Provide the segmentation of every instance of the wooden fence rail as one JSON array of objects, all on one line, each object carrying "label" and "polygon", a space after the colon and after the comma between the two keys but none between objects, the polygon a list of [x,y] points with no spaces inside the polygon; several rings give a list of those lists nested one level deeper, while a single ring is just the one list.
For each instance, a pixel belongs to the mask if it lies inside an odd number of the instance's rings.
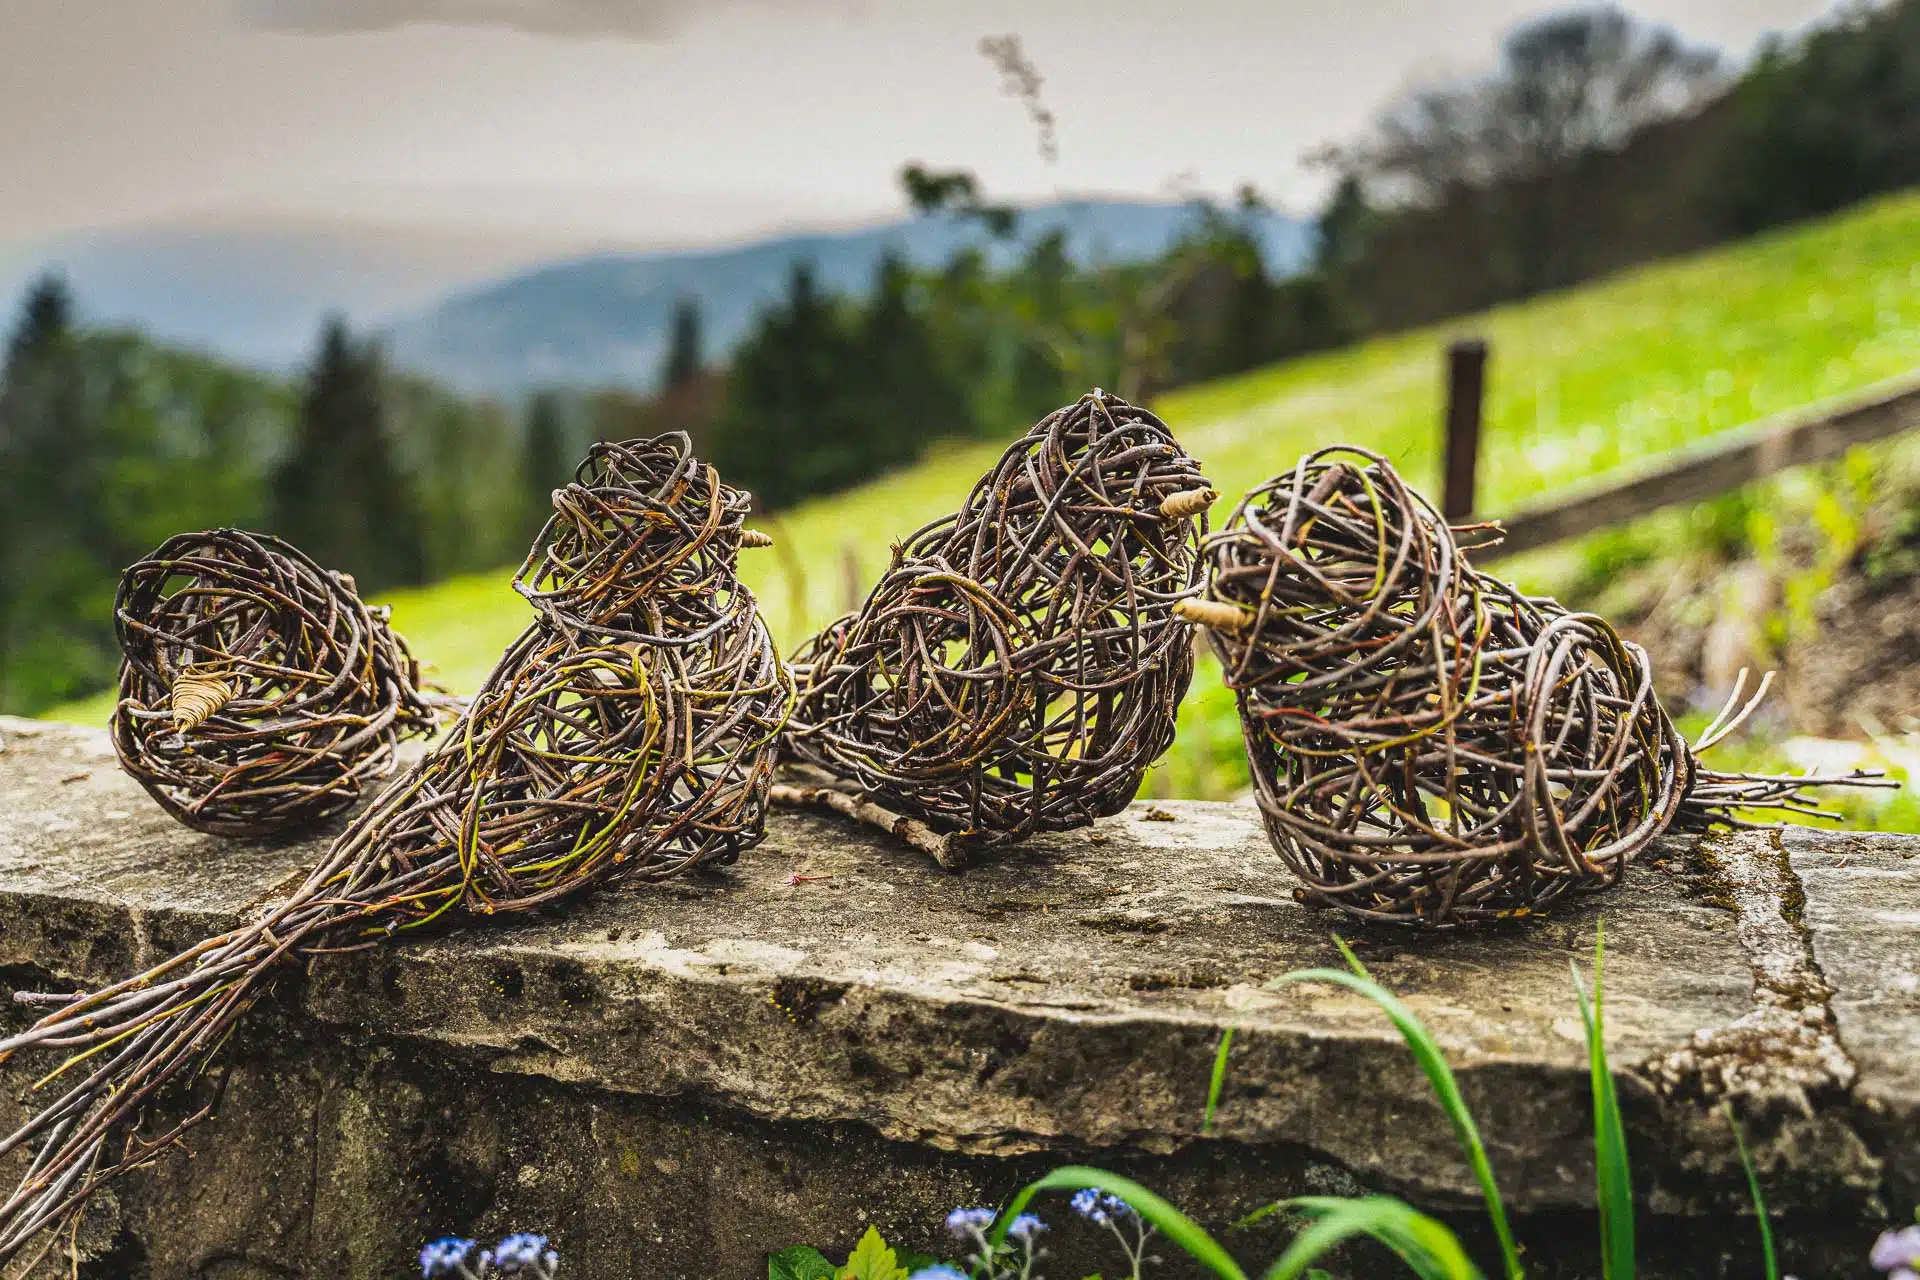
[{"label": "wooden fence rail", "polygon": [[1748,428],[1731,431],[1648,472],[1501,518],[1507,534],[1502,545],[1477,554],[1480,561],[1517,554],[1628,521],[1672,505],[1703,500],[1788,467],[1833,459],[1855,446],[1920,428],[1920,368],[1873,385],[1857,393]]}]

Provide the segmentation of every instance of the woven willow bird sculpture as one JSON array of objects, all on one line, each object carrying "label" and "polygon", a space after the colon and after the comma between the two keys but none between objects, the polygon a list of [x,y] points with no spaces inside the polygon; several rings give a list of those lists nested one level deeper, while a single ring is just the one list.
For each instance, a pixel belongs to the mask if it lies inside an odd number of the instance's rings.
[{"label": "woven willow bird sculpture", "polygon": [[1147,769],[1172,743],[1177,708],[1193,673],[1192,638],[1172,607],[1199,587],[1198,539],[1215,492],[1156,416],[1097,390],[1042,420],[1009,448],[956,512],[921,529],[895,548],[891,564],[858,612],[840,619],[802,646],[794,661],[800,697],[785,738],[787,754],[836,776],[837,785],[779,787],[777,802],[827,808],[883,826],[949,866],[962,866],[976,849],[1084,825],[1120,810],[1133,798]]},{"label": "woven willow bird sculpture", "polygon": [[393,772],[397,741],[432,730],[435,699],[421,693],[419,668],[402,639],[390,628],[388,610],[363,604],[350,577],[323,569],[295,547],[271,536],[221,529],[174,536],[123,574],[114,610],[122,661],[111,735],[121,765],[173,816],[197,830],[228,836],[265,835],[318,821],[354,805],[366,784]]},{"label": "woven willow bird sculpture", "polygon": [[255,922],[207,940],[138,976],[78,997],[28,997],[57,1007],[29,1029],[0,1042],[0,1061],[40,1046],[70,1055],[48,1080],[61,1093],[0,1145],[0,1154],[35,1143],[39,1151],[15,1192],[0,1207],[0,1264],[67,1217],[107,1180],[156,1156],[209,1111],[190,1099],[172,1111],[185,1117],[148,1134],[139,1122],[171,1084],[186,1093],[279,966],[311,955],[379,945],[401,930],[527,911],[621,879],[660,880],[704,864],[727,863],[761,839],[777,737],[793,692],[753,598],[735,576],[749,499],[692,457],[684,434],[640,442],[596,445],[571,484],[553,494],[556,511],[514,583],[538,611],[449,732],[351,824],[301,886]]},{"label": "woven willow bird sculpture", "polygon": [[1205,598],[1182,603],[1181,615],[1206,626],[1238,702],[1256,793],[1272,845],[1303,884],[1302,899],[1368,919],[1448,928],[1536,914],[1571,893],[1615,885],[1638,854],[1667,832],[1745,825],[1740,809],[1767,808],[1820,813],[1803,789],[1833,783],[1880,786],[1873,775],[1819,779],[1719,773],[1702,767],[1696,755],[1734,730],[1763,698],[1767,682],[1743,705],[1744,681],[1696,744],[1687,744],[1655,697],[1649,658],[1603,619],[1530,596],[1472,567],[1452,528],[1377,454],[1341,446],[1307,455],[1293,471],[1252,491],[1208,544]]}]

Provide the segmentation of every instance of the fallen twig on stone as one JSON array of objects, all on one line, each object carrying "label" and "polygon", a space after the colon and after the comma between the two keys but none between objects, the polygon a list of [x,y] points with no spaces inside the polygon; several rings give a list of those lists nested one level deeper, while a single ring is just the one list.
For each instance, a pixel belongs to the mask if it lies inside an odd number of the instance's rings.
[{"label": "fallen twig on stone", "polygon": [[917,819],[893,812],[869,799],[824,785],[800,786],[776,783],[769,794],[773,803],[792,808],[811,808],[836,813],[874,827],[933,857],[941,866],[950,869],[964,868],[972,860],[968,843],[956,833],[940,833]]}]

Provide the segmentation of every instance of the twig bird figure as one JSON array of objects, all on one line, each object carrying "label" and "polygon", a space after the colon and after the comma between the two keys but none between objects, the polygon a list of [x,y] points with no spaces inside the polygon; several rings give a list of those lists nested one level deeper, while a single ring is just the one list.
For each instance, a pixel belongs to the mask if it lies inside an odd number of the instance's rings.
[{"label": "twig bird figure", "polygon": [[840,619],[802,646],[794,661],[800,699],[786,737],[787,754],[836,776],[839,785],[777,787],[776,801],[827,808],[880,825],[951,866],[963,865],[976,849],[1088,824],[1127,805],[1149,767],[1172,743],[1177,709],[1193,671],[1192,639],[1172,607],[1199,587],[1198,533],[1215,494],[1163,422],[1150,413],[1097,390],[1044,419],[1011,446],[955,513],[926,526],[895,547],[891,564],[858,612]]},{"label": "twig bird figure", "polygon": [[318,821],[354,805],[367,782],[387,777],[394,770],[396,742],[432,729],[436,699],[421,693],[419,666],[389,622],[389,611],[362,603],[349,576],[323,569],[295,547],[268,535],[221,529],[176,535],[124,573],[116,600],[115,622],[122,658],[111,736],[121,764],[170,814],[197,830],[228,836],[265,835]]},{"label": "twig bird figure", "polygon": [[1471,925],[1543,912],[1569,893],[1615,885],[1635,857],[1666,832],[1749,825],[1737,813],[1752,807],[1822,813],[1803,789],[1828,784],[1879,785],[1872,775],[1821,779],[1719,773],[1702,767],[1696,755],[1734,730],[1764,697],[1767,681],[1743,704],[1744,677],[1715,723],[1689,746],[1655,697],[1648,656],[1602,619],[1524,594],[1473,567],[1455,532],[1498,537],[1489,525],[1455,531],[1376,454],[1338,446],[1305,456],[1294,470],[1252,491],[1207,544],[1207,594],[1181,605],[1181,615],[1206,626],[1239,706],[1256,794],[1272,844],[1303,885],[1302,899],[1368,919],[1441,927]]},{"label": "twig bird figure", "polygon": [[622,879],[659,880],[704,864],[726,863],[760,840],[778,733],[793,692],[753,598],[735,576],[749,499],[691,456],[685,435],[595,447],[570,484],[554,493],[554,514],[515,581],[538,615],[486,679],[461,719],[339,837],[301,887],[257,921],[206,941],[136,977],[74,998],[0,1046],[0,1061],[33,1048],[58,1048],[70,1055],[50,1079],[66,1083],[62,1094],[0,1144],[0,1154],[35,1143],[39,1150],[15,1192],[0,1207],[0,1264],[70,1215],[109,1178],[160,1153],[209,1111],[204,1105],[156,1132],[142,1131],[143,1112],[170,1082],[198,1077],[277,967],[310,955],[376,946],[403,929],[522,912]]}]

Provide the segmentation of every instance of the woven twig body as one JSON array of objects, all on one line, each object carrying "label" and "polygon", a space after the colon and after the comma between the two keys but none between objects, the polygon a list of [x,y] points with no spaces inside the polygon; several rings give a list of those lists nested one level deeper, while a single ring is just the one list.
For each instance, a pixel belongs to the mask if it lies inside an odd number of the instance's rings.
[{"label": "woven twig body", "polygon": [[735,561],[749,500],[691,457],[679,434],[645,442],[597,445],[572,484],[554,494],[556,513],[515,581],[538,617],[491,673],[459,722],[347,828],[300,888],[257,921],[203,943],[137,977],[76,1000],[0,1045],[0,1060],[38,1044],[104,1051],[87,1077],[0,1144],[0,1153],[33,1141],[43,1147],[34,1169],[0,1211],[0,1263],[119,1171],[152,1158],[204,1112],[194,1112],[169,1133],[142,1135],[135,1123],[149,1097],[184,1071],[197,1076],[278,965],[304,956],[376,945],[399,929],[527,910],[622,878],[658,880],[701,865],[729,862],[761,838],[778,732],[793,690],[751,594],[737,581]]},{"label": "woven twig body", "polygon": [[1154,415],[1097,391],[1046,418],[1010,447],[955,514],[924,527],[895,548],[892,563],[858,612],[835,622],[801,648],[795,659],[801,697],[786,738],[789,752],[902,813],[979,846],[1009,843],[1039,832],[1075,828],[1124,808],[1173,736],[1176,710],[1192,676],[1192,637],[1171,611],[1199,585],[1197,538],[1212,494],[1195,463]]},{"label": "woven twig body", "polygon": [[110,730],[120,763],[170,814],[198,830],[229,836],[263,835],[318,821],[355,804],[366,785],[392,773],[398,740],[431,730],[434,710],[420,691],[419,666],[389,624],[387,609],[365,606],[346,575],[324,570],[298,549],[272,536],[222,529],[174,536],[124,573],[114,615],[122,654],[118,700]]},{"label": "woven twig body", "polygon": [[1757,805],[1817,812],[1800,789],[1827,781],[1721,774],[1703,769],[1655,697],[1648,657],[1600,618],[1528,596],[1472,567],[1447,523],[1382,460],[1360,449],[1336,448],[1308,455],[1295,470],[1251,492],[1207,546],[1207,596],[1181,612],[1206,626],[1239,705],[1257,797],[1273,845],[1304,886],[1303,898],[1365,918],[1440,927],[1478,924],[1545,911],[1568,893],[1615,885],[1637,855],[1666,831],[1738,823],[1734,809]]}]

